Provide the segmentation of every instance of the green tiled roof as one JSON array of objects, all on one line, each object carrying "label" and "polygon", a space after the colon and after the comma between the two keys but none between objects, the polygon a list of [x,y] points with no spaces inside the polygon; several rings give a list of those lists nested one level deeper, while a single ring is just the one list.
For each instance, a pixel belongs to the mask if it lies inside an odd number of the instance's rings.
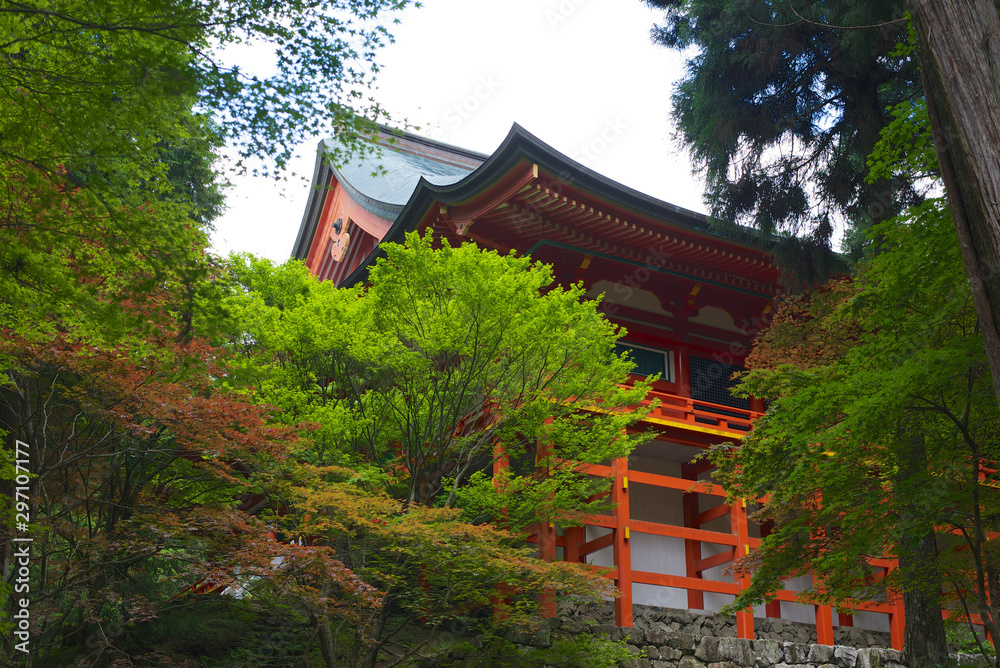
[{"label": "green tiled roof", "polygon": [[[473,168],[442,163],[429,157],[415,155],[383,146],[376,153],[342,166],[337,170],[353,188],[370,200],[397,207],[396,215],[407,202],[422,178],[435,185],[450,185],[459,181],[471,172]],[[328,145],[334,140],[327,139]]]}]

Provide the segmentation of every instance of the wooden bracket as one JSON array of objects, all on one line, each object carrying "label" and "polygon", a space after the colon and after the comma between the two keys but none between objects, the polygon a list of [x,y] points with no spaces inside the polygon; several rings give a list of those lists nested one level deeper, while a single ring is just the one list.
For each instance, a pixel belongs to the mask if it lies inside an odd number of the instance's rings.
[{"label": "wooden bracket", "polygon": [[686,310],[689,311],[693,311],[695,304],[695,299],[699,293],[702,287],[702,283],[695,283],[691,291],[687,297]]}]

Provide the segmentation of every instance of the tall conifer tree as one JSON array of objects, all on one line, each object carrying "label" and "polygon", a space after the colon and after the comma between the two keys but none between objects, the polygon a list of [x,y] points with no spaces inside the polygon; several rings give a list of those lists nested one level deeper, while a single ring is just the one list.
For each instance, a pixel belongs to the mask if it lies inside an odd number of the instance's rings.
[{"label": "tall conifer tree", "polygon": [[[847,236],[853,250],[858,251],[864,241],[863,230],[895,215],[918,198],[911,184],[904,179],[865,182],[865,162],[889,119],[886,108],[920,93],[912,60],[892,55],[897,44],[906,39],[906,21],[897,2],[863,3],[834,1],[815,3],[757,3],[744,0],[647,0],[648,5],[665,10],[665,22],[651,31],[655,43],[682,51],[696,50],[673,97],[677,134],[708,181],[707,202],[719,225],[749,224],[766,234],[782,231],[799,232],[798,275],[807,283],[822,279],[830,261],[827,249],[838,220],[863,233]],[[862,29],[845,29],[841,26],[866,26]]]}]

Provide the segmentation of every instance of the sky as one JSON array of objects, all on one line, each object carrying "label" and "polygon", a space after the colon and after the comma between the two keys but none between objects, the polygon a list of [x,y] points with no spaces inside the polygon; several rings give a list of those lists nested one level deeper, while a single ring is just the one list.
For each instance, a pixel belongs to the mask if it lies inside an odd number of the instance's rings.
[{"label": "sky", "polygon": [[[377,58],[383,66],[374,95],[396,120],[420,127],[415,133],[486,154],[494,152],[515,122],[559,151],[610,178],[675,205],[703,212],[703,183],[691,173],[688,157],[671,139],[670,94],[685,65],[682,54],[651,44],[648,31],[662,16],[637,0],[507,0],[501,3],[478,0],[425,0],[422,8],[410,8],[398,14],[400,22],[393,30],[396,40]],[[217,223],[212,248],[216,253],[249,252],[280,262],[288,258],[304,212],[319,136],[305,143],[281,180],[246,177],[232,179],[227,211]]]}]

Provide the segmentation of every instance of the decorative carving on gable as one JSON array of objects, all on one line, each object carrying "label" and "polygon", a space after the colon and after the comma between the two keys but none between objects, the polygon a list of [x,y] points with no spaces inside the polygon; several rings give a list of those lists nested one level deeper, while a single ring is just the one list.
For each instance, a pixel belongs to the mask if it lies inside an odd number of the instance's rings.
[{"label": "decorative carving on gable", "polygon": [[689,318],[688,322],[700,324],[731,332],[742,333],[746,333],[736,325],[731,314],[722,308],[707,305],[700,308],[697,315]]}]

